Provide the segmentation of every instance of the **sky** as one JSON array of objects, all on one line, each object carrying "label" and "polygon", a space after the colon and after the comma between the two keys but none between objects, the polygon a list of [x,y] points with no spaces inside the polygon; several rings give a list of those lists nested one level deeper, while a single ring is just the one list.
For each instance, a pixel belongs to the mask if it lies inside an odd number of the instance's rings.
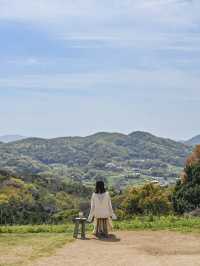
[{"label": "sky", "polygon": [[52,137],[81,135],[85,136],[100,131],[129,133],[137,130],[150,132],[156,135],[180,140],[190,138],[200,133],[199,121],[200,107],[200,0],[194,0],[55,0],[0,0],[0,131],[0,135],[13,134],[51,138]]}]

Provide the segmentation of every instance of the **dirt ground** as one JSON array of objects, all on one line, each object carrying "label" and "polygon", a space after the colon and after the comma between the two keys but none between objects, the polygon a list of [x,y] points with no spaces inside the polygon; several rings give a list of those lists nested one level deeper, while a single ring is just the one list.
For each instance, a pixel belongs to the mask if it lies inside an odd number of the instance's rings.
[{"label": "dirt ground", "polygon": [[47,258],[43,258],[33,264],[33,266],[110,266],[196,266],[200,266],[200,235],[190,234],[186,234],[164,231],[155,232],[149,231],[134,231],[130,232],[117,232],[108,240],[98,240],[92,236],[87,240],[77,240],[74,242],[57,251],[55,255]]}]

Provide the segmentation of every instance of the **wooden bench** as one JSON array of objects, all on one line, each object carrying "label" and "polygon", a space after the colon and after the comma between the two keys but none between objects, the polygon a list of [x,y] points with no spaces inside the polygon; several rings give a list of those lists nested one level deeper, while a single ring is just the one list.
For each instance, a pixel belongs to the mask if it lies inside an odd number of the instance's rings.
[{"label": "wooden bench", "polygon": [[[75,224],[73,237],[76,238],[78,238],[79,233],[81,234],[81,239],[85,239],[86,238],[85,235],[85,227],[87,220],[86,218],[82,217],[78,217],[74,219],[74,222]],[[79,231],[81,225],[81,232],[79,232]]]}]

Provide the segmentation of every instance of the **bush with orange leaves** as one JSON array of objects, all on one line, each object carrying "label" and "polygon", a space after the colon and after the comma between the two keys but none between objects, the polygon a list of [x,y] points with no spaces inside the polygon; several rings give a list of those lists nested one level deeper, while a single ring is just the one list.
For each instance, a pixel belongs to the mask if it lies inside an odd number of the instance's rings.
[{"label": "bush with orange leaves", "polygon": [[197,145],[194,150],[192,154],[188,157],[186,162],[186,166],[188,165],[199,164],[200,162],[200,145]]},{"label": "bush with orange leaves", "polygon": [[182,173],[181,172],[181,177],[182,183],[185,183],[189,181],[190,173],[191,175],[191,171],[196,165],[196,168],[199,164],[200,166],[200,145],[197,145],[194,150],[192,154],[188,157],[186,161],[186,165]]},{"label": "bush with orange leaves", "polygon": [[175,187],[172,199],[173,199],[174,210],[178,213],[182,214],[183,213],[191,211],[197,208],[200,208],[200,145],[197,145],[194,150],[192,154],[188,157],[184,170],[181,175],[181,181],[178,181]]}]

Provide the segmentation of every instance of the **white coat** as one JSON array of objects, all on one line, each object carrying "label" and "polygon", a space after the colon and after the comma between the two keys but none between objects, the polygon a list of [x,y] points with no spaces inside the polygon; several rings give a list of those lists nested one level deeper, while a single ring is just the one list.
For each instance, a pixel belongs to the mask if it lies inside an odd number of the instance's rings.
[{"label": "white coat", "polygon": [[93,218],[108,218],[112,217],[112,219],[116,219],[116,215],[115,215],[113,210],[111,201],[110,196],[108,192],[106,192],[101,194],[99,193],[93,193],[91,199],[91,206],[90,213],[88,218],[89,219],[87,220],[91,222]]}]

